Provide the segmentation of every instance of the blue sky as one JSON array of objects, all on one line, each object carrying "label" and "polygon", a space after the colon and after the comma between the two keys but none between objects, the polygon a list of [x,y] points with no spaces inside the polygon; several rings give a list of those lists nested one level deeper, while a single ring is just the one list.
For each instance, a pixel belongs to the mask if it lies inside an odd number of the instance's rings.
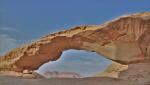
[{"label": "blue sky", "polygon": [[[150,0],[0,0],[0,55],[2,55],[11,49],[32,41],[35,40],[44,35],[58,31],[67,29],[73,26],[91,24],[98,25],[122,15],[140,12],[150,11]],[[84,56],[81,52],[78,59],[80,60],[82,56]],[[71,57],[71,53],[66,52],[63,54],[70,55]],[[66,60],[62,60],[66,62],[68,61]],[[81,73],[83,73],[82,70]]]},{"label": "blue sky", "polygon": [[[81,76],[86,77],[95,75],[95,73],[98,73],[104,70],[108,66],[111,64],[111,60],[106,59],[99,55],[94,52],[89,52],[82,50],[75,50],[71,49],[71,50],[64,51],[62,55],[61,54],[61,58],[56,61],[51,62],[47,63],[40,67],[38,71],[36,71],[42,74],[48,71],[53,71],[68,72],[72,72],[79,73]],[[49,69],[46,68],[48,67]]]}]

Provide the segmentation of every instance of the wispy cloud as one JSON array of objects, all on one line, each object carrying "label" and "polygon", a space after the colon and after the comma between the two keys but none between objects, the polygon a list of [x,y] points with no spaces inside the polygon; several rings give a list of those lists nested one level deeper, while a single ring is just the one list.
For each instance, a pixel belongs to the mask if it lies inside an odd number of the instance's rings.
[{"label": "wispy cloud", "polygon": [[17,40],[13,38],[12,39],[9,35],[5,34],[0,34],[0,55],[2,55],[11,49],[17,46]]},{"label": "wispy cloud", "polygon": [[7,27],[6,25],[6,27],[0,26],[0,30],[5,31],[10,31],[15,32],[19,32],[19,30],[15,28],[11,27]]}]

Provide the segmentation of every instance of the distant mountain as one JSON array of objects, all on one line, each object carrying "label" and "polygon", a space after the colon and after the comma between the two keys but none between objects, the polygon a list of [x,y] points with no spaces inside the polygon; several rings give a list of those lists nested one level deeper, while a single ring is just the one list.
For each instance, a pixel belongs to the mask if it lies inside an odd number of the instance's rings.
[{"label": "distant mountain", "polygon": [[77,73],[73,72],[64,72],[52,71],[54,72],[47,71],[49,72],[45,72],[43,76],[45,76],[47,78],[81,78],[81,75]]}]

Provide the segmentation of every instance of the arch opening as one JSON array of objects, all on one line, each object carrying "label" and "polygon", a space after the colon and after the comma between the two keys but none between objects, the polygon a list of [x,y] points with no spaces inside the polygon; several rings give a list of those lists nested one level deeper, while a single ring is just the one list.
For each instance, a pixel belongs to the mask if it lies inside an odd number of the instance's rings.
[{"label": "arch opening", "polygon": [[[67,74],[65,75],[70,74],[77,74],[81,76],[79,77],[89,77],[93,76],[97,73],[104,71],[112,62],[112,61],[103,57],[95,52],[91,52],[83,50],[77,50],[71,49],[69,50],[63,51],[62,55],[61,56],[58,60],[54,61],[50,61],[47,63],[46,63],[39,67],[39,69],[35,72],[37,72],[43,75],[48,77],[52,76],[54,77],[53,73],[54,74],[58,73]],[[62,76],[61,74],[58,76]]]}]

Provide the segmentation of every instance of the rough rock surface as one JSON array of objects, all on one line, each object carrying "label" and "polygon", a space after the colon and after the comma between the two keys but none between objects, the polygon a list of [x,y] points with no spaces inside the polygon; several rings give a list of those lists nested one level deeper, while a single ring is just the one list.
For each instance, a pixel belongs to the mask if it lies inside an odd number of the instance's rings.
[{"label": "rough rock surface", "polygon": [[147,83],[143,85],[150,85],[150,62],[145,62],[143,63],[130,64],[128,67],[129,67],[128,70],[125,70],[120,73],[119,78],[124,80],[128,80],[126,81],[130,80],[141,83]]},{"label": "rough rock surface", "polygon": [[31,43],[15,49],[0,58],[0,71],[6,71],[27,72],[32,72],[32,71],[37,69],[43,64],[49,61],[54,61],[58,59],[63,51],[65,50],[72,49],[84,50],[97,52],[98,54],[102,55],[107,58],[122,64],[128,64],[129,66],[136,63],[141,63],[150,62],[150,12],[144,12],[146,13],[141,13],[124,16],[102,25],[92,26],[80,26],[72,28],[72,29],[59,32],[47,35],[48,36],[43,37],[38,40]]},{"label": "rough rock surface", "polygon": [[110,66],[106,67],[108,68],[102,72],[96,73],[97,74],[92,77],[105,77],[118,78],[120,76],[120,72],[124,71],[128,69],[128,65],[118,64],[120,63],[113,62]]}]

